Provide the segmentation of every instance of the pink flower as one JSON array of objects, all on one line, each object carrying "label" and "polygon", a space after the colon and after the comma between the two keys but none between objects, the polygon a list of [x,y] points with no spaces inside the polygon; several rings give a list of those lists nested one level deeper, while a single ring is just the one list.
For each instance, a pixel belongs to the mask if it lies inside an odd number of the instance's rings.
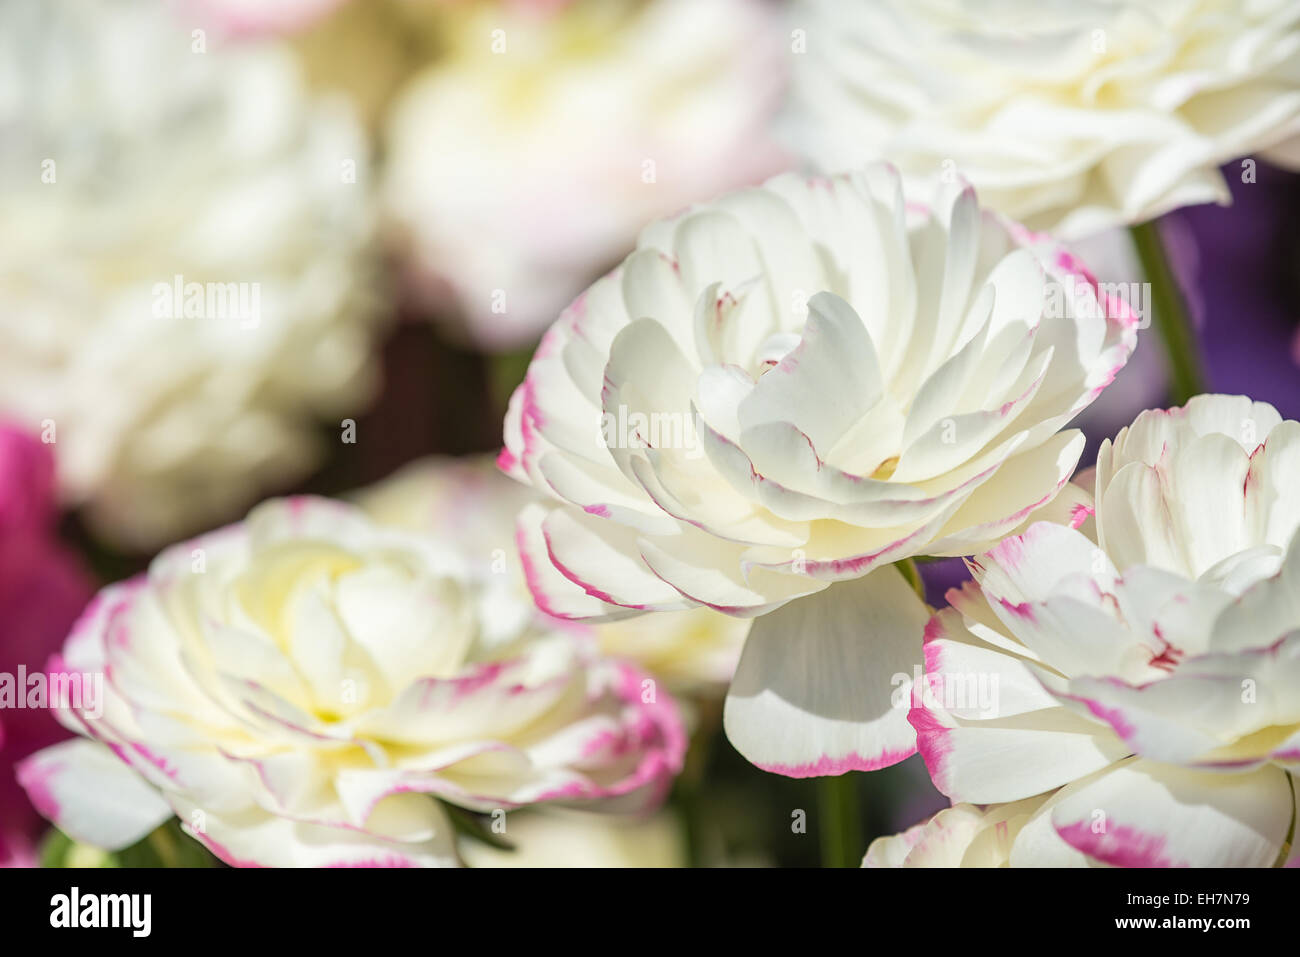
[{"label": "pink flower", "polygon": [[[16,681],[20,666],[29,674],[41,671],[92,592],[90,580],[77,560],[54,536],[54,462],[52,450],[28,433],[0,423],[0,674],[7,683]],[[0,697],[0,822],[0,865],[29,865],[34,863],[35,840],[45,825],[15,780],[13,765],[28,754],[67,736],[46,710],[18,706],[26,703],[23,687],[14,687],[15,698]]]},{"label": "pink flower", "polygon": [[343,4],[344,0],[277,0],[269,3],[264,0],[181,0],[177,6],[177,13],[182,17],[193,16],[231,36],[243,38],[271,34],[291,34],[301,32],[327,16]]}]

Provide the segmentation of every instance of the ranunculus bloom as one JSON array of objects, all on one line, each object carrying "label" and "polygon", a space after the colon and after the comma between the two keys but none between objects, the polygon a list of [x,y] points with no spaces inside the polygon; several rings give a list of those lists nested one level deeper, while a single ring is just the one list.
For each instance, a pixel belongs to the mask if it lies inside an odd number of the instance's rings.
[{"label": "ranunculus bloom", "polygon": [[927,177],[957,171],[977,186],[985,203],[1031,226],[1075,237],[1109,225],[1143,221],[1182,205],[1229,199],[1218,165],[1249,153],[1294,165],[1300,162],[1300,77],[1294,67],[1300,37],[1300,5],[1294,0],[1211,0],[1195,3],[1042,3],[1037,0],[967,3],[950,0],[806,0],[792,11],[792,25],[803,32],[807,53],[795,56],[789,143],[825,169],[836,170],[886,156],[910,176]]},{"label": "ranunculus bloom", "polygon": [[[873,841],[863,859],[862,866],[868,868],[923,867],[999,867],[1012,865],[1011,851],[1024,826],[1044,803],[1045,798],[1037,797],[1018,802],[981,808],[967,803],[942,810],[925,821],[899,834],[880,838]],[[1018,857],[1015,863],[1033,865],[1033,860],[1026,861]]]},{"label": "ranunculus bloom", "polygon": [[[357,493],[354,499],[375,521],[431,535],[453,545],[484,574],[505,576],[517,587],[522,601],[530,601],[524,568],[515,545],[515,525],[518,512],[540,498],[536,491],[502,475],[487,455],[463,458],[430,458],[410,464],[388,478]],[[718,696],[733,676],[750,623],[703,607],[636,617],[591,625],[590,632],[605,655],[635,662],[675,692]]]},{"label": "ranunculus bloom", "polygon": [[103,700],[61,710],[61,719],[88,738],[54,746],[26,760],[19,775],[37,807],[74,838],[109,849],[131,843],[175,813],[193,836],[230,864],[284,866],[430,866],[456,862],[454,834],[436,798],[481,812],[556,801],[611,808],[643,807],[661,798],[681,764],[685,743],[674,703],[635,670],[600,657],[580,638],[538,624],[532,608],[465,569],[463,561],[431,539],[376,525],[353,507],[326,500],[300,498],[263,504],[242,523],[165,550],[142,577],[106,589],[78,623],[62,654],[65,671],[104,675]]},{"label": "ranunculus bloom", "polygon": [[0,412],[36,431],[54,427],[63,497],[70,504],[86,503],[95,530],[126,547],[146,549],[239,515],[264,489],[306,474],[321,451],[318,418],[334,422],[360,409],[372,383],[369,345],[375,316],[366,250],[372,233],[364,136],[346,105],[309,96],[291,54],[273,43],[196,51],[189,29],[156,0],[13,1],[0,10],[0,200],[8,226],[0,236]]},{"label": "ranunculus bloom", "polygon": [[890,563],[914,555],[968,555],[995,542],[1054,499],[1074,469],[1085,439],[1061,427],[1108,384],[1134,347],[1137,319],[1118,302],[1100,301],[1093,280],[1071,255],[979,208],[969,187],[943,191],[934,207],[906,201],[898,178],[888,166],[823,180],[786,175],[647,228],[633,254],[574,303],[545,336],[507,415],[502,467],[561,501],[525,508],[518,533],[534,596],[543,609],[562,618],[706,606],[740,616],[762,615],[749,636],[727,706],[731,741],[756,764],[794,775],[877,767],[912,753],[914,737],[902,713],[890,706],[891,676],[918,663],[925,610]]},{"label": "ranunculus bloom", "polygon": [[1300,424],[1244,397],[1200,396],[1181,409],[1145,413],[1101,450],[1096,475],[1095,541],[1081,528],[1039,523],[972,562],[976,582],[948,595],[953,608],[938,613],[927,630],[925,679],[910,700],[920,748],[937,787],[956,801],[988,805],[1052,793],[1025,824],[1009,850],[1011,864],[1097,862],[1120,865],[1268,866],[1279,862],[1295,812],[1292,777],[1300,763],[1300,467]]},{"label": "ranunculus bloom", "polygon": [[530,4],[468,4],[449,10],[439,38],[448,52],[406,86],[392,109],[386,132],[385,205],[400,231],[412,287],[451,332],[485,349],[507,349],[530,343],[585,284],[625,253],[643,223],[730,188],[761,180],[789,163],[768,132],[783,80],[782,38],[771,11],[755,0],[652,0],[636,3],[584,0],[542,17]]},{"label": "ranunculus bloom", "polygon": [[47,660],[66,636],[68,629],[92,593],[91,583],[76,557],[59,545],[52,527],[56,518],[54,456],[51,448],[25,432],[0,423],[0,674],[7,675],[14,698],[0,705],[0,865],[33,864],[36,840],[45,826],[14,778],[14,763],[65,735],[46,709],[29,706],[30,683],[18,685],[19,667],[29,676],[43,673]]}]

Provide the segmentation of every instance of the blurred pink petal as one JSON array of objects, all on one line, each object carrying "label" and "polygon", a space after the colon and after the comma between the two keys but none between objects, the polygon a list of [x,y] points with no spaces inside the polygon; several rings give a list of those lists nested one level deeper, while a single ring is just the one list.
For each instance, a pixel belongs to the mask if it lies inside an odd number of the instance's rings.
[{"label": "blurred pink petal", "polygon": [[245,37],[269,34],[289,34],[303,30],[321,19],[343,4],[345,0],[221,0],[180,0],[175,4],[177,15],[184,17],[193,17],[233,37]]},{"label": "blurred pink petal", "polygon": [[[0,672],[16,682],[20,666],[29,674],[42,671],[49,656],[57,650],[72,623],[92,593],[91,581],[77,558],[57,541],[54,532],[54,460],[51,448],[27,433],[0,423]],[[24,688],[16,687],[17,700],[0,712],[0,866],[34,866],[35,842],[45,826],[14,778],[14,764],[29,754],[67,736],[46,709],[25,708]]]}]

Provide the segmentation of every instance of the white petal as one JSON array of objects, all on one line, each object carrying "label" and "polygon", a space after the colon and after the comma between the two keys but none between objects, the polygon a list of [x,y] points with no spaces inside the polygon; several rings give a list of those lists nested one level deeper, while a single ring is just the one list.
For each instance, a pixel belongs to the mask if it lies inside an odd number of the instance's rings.
[{"label": "white petal", "polygon": [[1138,759],[1128,762],[1069,787],[1052,809],[1051,820],[1059,835],[1071,845],[1098,861],[1124,867],[1270,867],[1278,863],[1290,825],[1293,801],[1285,772],[1269,766],[1250,773],[1224,774],[1188,770]]},{"label": "white petal", "polygon": [[176,801],[176,811],[186,831],[224,862],[234,867],[459,867],[453,826],[436,802],[427,796],[411,794],[391,797],[373,811],[364,828],[349,827],[340,809],[337,821],[329,824],[291,820],[252,807],[241,813],[217,815],[184,801]]},{"label": "white petal", "polygon": [[84,740],[73,740],[49,747],[27,758],[18,767],[17,776],[34,807],[75,840],[110,850],[117,850],[135,843],[172,816],[172,809],[154,789],[102,744]]},{"label": "white petal", "polygon": [[830,775],[889,766],[913,753],[915,736],[907,721],[907,690],[921,659],[920,642],[928,611],[895,568],[882,568],[855,582],[838,584],[756,620],[749,635],[726,701],[724,723],[730,741],[744,756],[761,768],[794,777]]}]

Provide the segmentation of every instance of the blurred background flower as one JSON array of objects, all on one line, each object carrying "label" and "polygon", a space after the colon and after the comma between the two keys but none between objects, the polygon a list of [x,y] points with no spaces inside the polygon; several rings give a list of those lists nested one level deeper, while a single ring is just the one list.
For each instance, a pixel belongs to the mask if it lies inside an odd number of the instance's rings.
[{"label": "blurred background flower", "polygon": [[308,474],[323,450],[312,423],[355,413],[374,386],[370,341],[377,312],[367,251],[374,230],[367,194],[367,144],[346,103],[309,96],[291,53],[272,44],[217,50],[200,30],[191,33],[150,0],[79,3],[14,0],[0,12],[0,201],[11,224],[0,238],[0,411],[31,428],[55,432],[63,500],[85,506],[88,520],[100,534],[123,546],[148,549],[232,516],[263,491]]},{"label": "blurred background flower", "polygon": [[613,265],[643,224],[733,186],[760,180],[785,163],[766,129],[780,93],[783,63],[769,7],[753,0],[580,0],[570,4],[451,4],[442,27],[445,52],[404,87],[392,105],[385,128],[384,209],[400,230],[409,287],[456,335],[487,349],[497,350],[529,344],[596,273]]},{"label": "blurred background flower", "polygon": [[263,0],[171,0],[179,12],[212,24],[228,35],[245,36],[295,32],[308,26],[349,0],[276,0],[268,3]]},{"label": "blurred background flower", "polygon": [[1112,226],[1143,222],[1186,204],[1228,201],[1226,184],[1216,167],[1233,158],[1257,152],[1292,166],[1300,161],[1300,77],[1294,65],[1300,33],[1300,4],[1293,0],[1210,0],[1182,3],[901,0],[803,0],[792,7],[791,26],[802,38],[807,55],[798,56],[786,126],[790,145],[829,173],[886,156],[910,178],[963,175],[980,190],[982,203],[1030,226],[1075,239]]},{"label": "blurred background flower", "polygon": [[31,865],[35,860],[36,842],[46,826],[14,779],[13,766],[31,753],[66,736],[47,709],[28,706],[26,682],[19,683],[20,668],[30,675],[43,671],[49,658],[60,646],[70,627],[94,588],[79,558],[60,543],[55,536],[56,504],[55,466],[52,448],[36,436],[0,421],[0,677],[9,686],[7,694],[0,690],[0,820],[0,865]]},{"label": "blurred background flower", "polygon": [[650,818],[625,820],[605,815],[568,811],[527,811],[508,814],[505,835],[513,849],[502,849],[480,841],[463,841],[460,851],[465,861],[471,867],[616,867],[661,868],[683,867],[688,860],[680,826],[672,812],[663,812]]},{"label": "blurred background flower", "polygon": [[[434,457],[413,462],[388,478],[352,496],[371,517],[382,523],[431,535],[460,549],[483,572],[507,576],[522,599],[531,604],[524,567],[516,547],[516,519],[523,506],[540,499],[534,490],[501,474],[492,456],[470,456],[458,458]],[[702,608],[647,616],[592,626],[569,625],[593,632],[604,654],[636,662],[675,692],[716,698],[723,693],[732,676],[750,623]]]}]

